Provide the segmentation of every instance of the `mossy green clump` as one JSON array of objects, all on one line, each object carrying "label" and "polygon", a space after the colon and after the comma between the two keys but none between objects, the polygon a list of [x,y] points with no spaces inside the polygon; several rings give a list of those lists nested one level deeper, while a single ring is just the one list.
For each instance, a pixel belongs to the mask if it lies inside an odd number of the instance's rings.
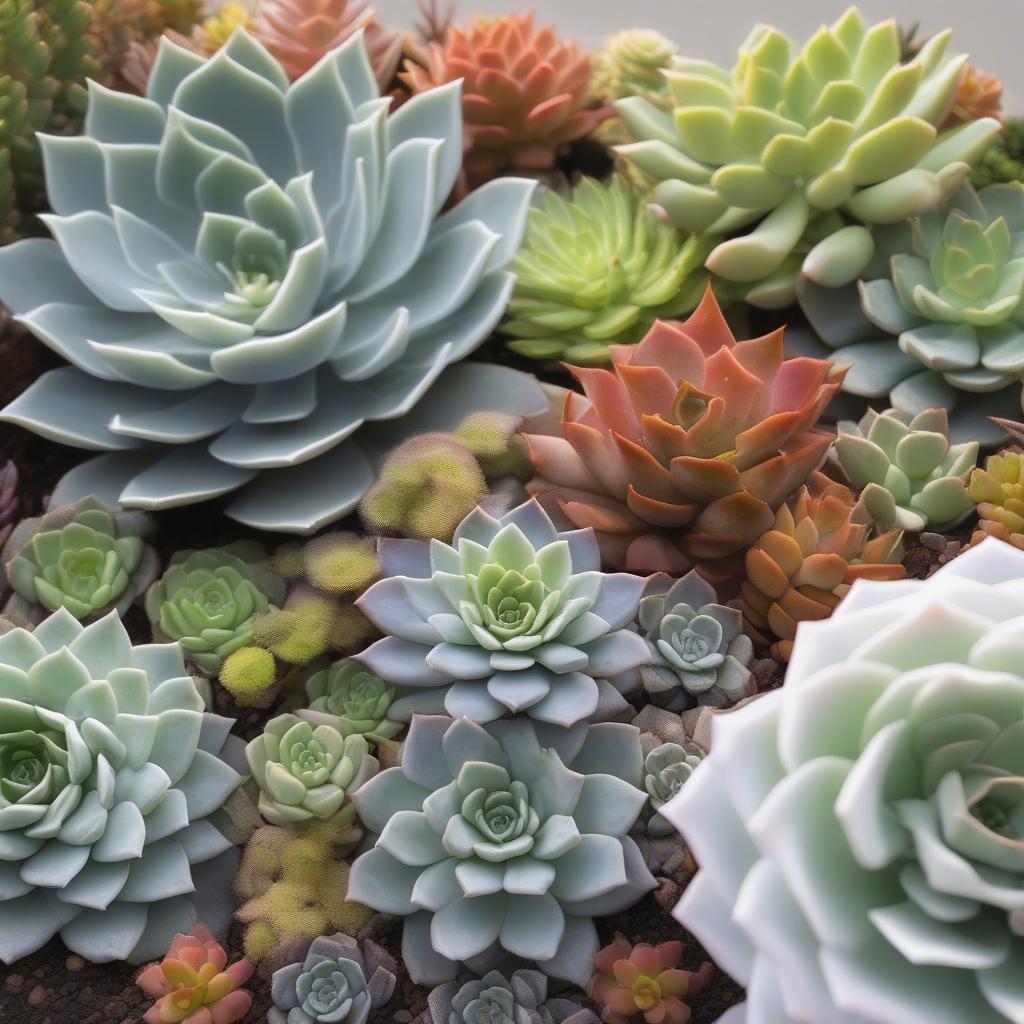
[{"label": "mossy green clump", "polygon": [[258,704],[265,694],[274,684],[277,678],[277,664],[273,654],[268,650],[255,646],[248,646],[235,651],[225,659],[221,668],[219,678],[220,683],[232,696],[240,706],[252,706]]},{"label": "mossy green clump", "polygon": [[976,190],[991,184],[1019,181],[1024,182],[1024,118],[1009,118],[1004,123],[1002,132],[971,172],[970,181]]},{"label": "mossy green clump", "polygon": [[518,432],[520,418],[512,415],[486,411],[476,413],[466,418],[453,433],[453,437],[473,454],[485,476],[492,479],[510,476],[525,480],[532,476],[533,472],[526,443]]}]

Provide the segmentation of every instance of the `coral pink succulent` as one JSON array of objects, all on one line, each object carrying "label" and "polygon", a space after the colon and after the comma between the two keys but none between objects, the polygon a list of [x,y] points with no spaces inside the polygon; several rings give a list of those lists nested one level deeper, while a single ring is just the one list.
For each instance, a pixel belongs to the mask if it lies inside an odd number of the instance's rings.
[{"label": "coral pink succulent", "polygon": [[536,474],[528,486],[551,514],[563,516],[578,528],[595,528],[606,567],[644,573],[664,571],[674,574],[740,553],[773,524],[775,511],[805,482],[825,457],[833,436],[815,429],[819,416],[838,388],[843,374],[829,362],[805,357],[784,360],[782,331],[737,343],[709,287],[697,309],[685,323],[658,322],[637,346],[611,346],[612,369],[569,367],[585,393],[567,393],[559,436],[526,434]]},{"label": "coral pink succulent", "polygon": [[247,1015],[252,1005],[252,997],[240,988],[253,973],[253,966],[245,959],[226,967],[227,955],[208,928],[198,923],[189,934],[176,934],[163,961],[149,965],[136,979],[136,984],[157,1001],[142,1018],[148,1024],[235,1024]]},{"label": "coral pink succulent", "polygon": [[593,1001],[603,1006],[602,1018],[609,1024],[622,1024],[641,1013],[648,1024],[685,1024],[691,1018],[691,1008],[682,1001],[684,997],[696,995],[709,984],[713,971],[711,963],[704,963],[696,973],[678,968],[684,947],[680,941],[670,941],[654,946],[644,943],[633,946],[622,934],[616,934],[614,941],[600,950],[595,959],[595,972],[587,986],[587,993]]}]

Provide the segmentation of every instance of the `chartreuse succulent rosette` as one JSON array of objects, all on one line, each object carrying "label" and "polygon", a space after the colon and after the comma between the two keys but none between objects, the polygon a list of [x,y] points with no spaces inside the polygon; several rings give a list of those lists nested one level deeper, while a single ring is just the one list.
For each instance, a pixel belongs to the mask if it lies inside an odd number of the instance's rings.
[{"label": "chartreuse succulent rosette", "polygon": [[1024,1008],[1020,917],[1024,904],[1024,793],[1021,764],[1024,700],[1020,637],[1024,622],[1024,553],[992,538],[943,567],[926,582],[858,583],[829,620],[802,625],[784,687],[716,720],[710,754],[663,813],[681,829],[701,868],[675,913],[714,955],[719,965],[747,989],[747,1003],[728,1014],[729,1021],[786,1024],[1000,1024],[1021,1019]]},{"label": "chartreuse succulent rosette", "polygon": [[740,48],[736,63],[730,71],[707,61],[677,58],[667,76],[673,104],[667,111],[638,95],[615,104],[635,140],[618,152],[654,180],[654,199],[675,225],[686,231],[723,236],[706,261],[713,273],[743,286],[751,303],[773,307],[789,305],[800,269],[825,284],[846,283],[856,278],[872,254],[874,225],[896,223],[949,197],[999,132],[998,120],[982,118],[940,133],[937,128],[950,106],[967,60],[966,55],[943,61],[951,33],[936,33],[910,60],[903,61],[901,32],[893,19],[869,27],[853,7],[830,27],[823,27],[797,52],[788,37],[770,26],[757,25]]},{"label": "chartreuse succulent rosette", "polygon": [[[0,298],[40,339],[73,364],[49,373],[6,408],[6,418],[55,440],[107,454],[68,476],[65,491],[95,490],[130,507],[162,509],[231,494],[228,514],[252,526],[308,532],[352,508],[374,477],[361,427],[410,413],[448,366],[478,346],[501,316],[513,283],[505,267],[519,246],[533,183],[506,178],[441,214],[462,162],[462,120],[458,82],[425,92],[389,115],[390,97],[381,97],[360,33],[326,56],[295,85],[262,46],[240,30],[209,61],[164,39],[144,98],[92,87],[84,135],[43,139],[53,239],[27,241],[0,252]],[[485,392],[506,401],[517,386],[460,377],[457,402],[434,411],[462,419]]]},{"label": "chartreuse succulent rosette", "polygon": [[927,213],[878,235],[878,250],[857,284],[837,290],[804,280],[800,287],[800,303],[819,341],[812,349],[849,366],[843,387],[852,394],[886,400],[898,410],[911,416],[936,407],[951,410],[950,429],[953,442],[998,442],[1006,432],[987,417],[1019,418],[1024,370],[1024,184],[992,185],[976,193],[968,184],[959,189],[947,209]]},{"label": "chartreuse succulent rosette", "polygon": [[308,678],[305,684],[308,707],[299,710],[296,714],[312,723],[332,725],[344,736],[363,735],[369,742],[377,743],[394,738],[404,726],[391,718],[391,706],[395,699],[397,689],[355,661],[343,659],[328,668],[320,670]]},{"label": "chartreuse succulent rosette", "polygon": [[405,916],[402,950],[405,963],[414,982],[436,984],[454,979],[464,961],[483,973],[503,951],[535,962],[548,975],[585,984],[599,945],[592,918],[624,910],[656,885],[629,833],[644,806],[643,761],[638,729],[617,722],[566,729],[538,726],[523,717],[494,723],[486,728],[468,720],[418,715],[413,721],[399,767],[387,769],[354,795],[361,821],[377,836],[375,846],[354,861],[349,883],[348,897],[382,912]]},{"label": "chartreuse succulent rosette", "polygon": [[627,628],[635,616],[645,580],[629,574],[602,574],[597,542],[591,529],[559,533],[539,504],[529,501],[498,520],[478,508],[459,525],[451,543],[383,540],[379,554],[386,574],[356,604],[386,636],[355,657],[395,686],[416,688],[391,706],[390,717],[407,722],[414,713],[446,713],[484,723],[520,712],[540,721],[566,727],[588,719],[600,720],[628,708],[622,695],[640,684],[639,668],[648,658],[645,641]]},{"label": "chartreuse succulent rosette", "polygon": [[224,757],[236,760],[228,734],[233,720],[207,714],[177,645],[133,646],[116,612],[85,627],[63,608],[30,632],[17,628],[0,637],[0,943],[0,959],[9,964],[38,949],[59,933],[66,947],[96,962],[126,959],[136,963],[162,957],[176,932],[187,931],[199,918],[216,931],[226,924],[231,913],[230,886],[238,858],[231,840],[220,829],[219,811],[242,780]]}]

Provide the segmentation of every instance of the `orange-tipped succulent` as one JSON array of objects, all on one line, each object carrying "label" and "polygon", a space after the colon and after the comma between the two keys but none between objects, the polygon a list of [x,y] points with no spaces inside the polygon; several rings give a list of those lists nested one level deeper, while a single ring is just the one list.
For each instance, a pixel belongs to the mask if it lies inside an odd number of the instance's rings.
[{"label": "orange-tipped succulent", "polygon": [[810,487],[803,487],[796,498],[778,511],[773,528],[765,533],[745,555],[746,576],[736,603],[743,613],[750,638],[781,660],[789,660],[799,622],[827,619],[856,579],[891,580],[903,578],[901,531],[891,530],[872,537],[871,525],[855,522],[855,501],[851,490],[816,473]]},{"label": "orange-tipped succulent", "polygon": [[357,31],[362,29],[373,69],[382,91],[386,91],[394,76],[403,50],[403,41],[400,34],[382,26],[376,21],[376,10],[364,0],[261,0],[250,30],[278,60],[292,80],[299,78],[317,63],[326,53],[336,48]]},{"label": "orange-tipped succulent", "polygon": [[463,78],[463,108],[467,150],[464,167],[470,188],[507,171],[537,172],[552,168],[563,146],[590,133],[610,112],[609,108],[595,109],[588,93],[593,64],[590,55],[580,51],[576,43],[559,39],[553,27],[534,28],[532,13],[495,17],[477,17],[466,27],[450,26],[442,43],[430,46],[419,63],[409,60],[400,76],[415,94]]},{"label": "orange-tipped succulent", "polygon": [[142,1018],[148,1024],[235,1024],[247,1015],[252,1005],[252,997],[240,988],[253,973],[253,967],[246,959],[227,966],[227,954],[207,927],[197,923],[190,933],[176,935],[163,961],[149,965],[136,979],[136,984],[156,1000]]},{"label": "orange-tipped succulent", "polygon": [[709,287],[696,311],[682,324],[658,322],[637,346],[611,346],[611,370],[571,367],[585,394],[567,393],[559,436],[526,434],[536,475],[528,486],[552,515],[560,513],[578,528],[595,528],[606,567],[641,573],[664,571],[677,576],[695,565],[717,578],[724,560],[745,550],[773,524],[776,510],[803,485],[825,457],[833,437],[814,428],[821,413],[839,387],[842,375],[831,363],[813,358],[784,359],[782,331],[737,343]]},{"label": "orange-tipped succulent", "polygon": [[966,123],[984,117],[992,117],[1002,120],[1003,83],[998,75],[982,71],[970,65],[964,71],[945,121],[942,127],[948,127]]},{"label": "orange-tipped succulent", "polygon": [[616,934],[614,941],[600,950],[595,958],[595,972],[587,986],[587,993],[592,1000],[602,1006],[602,1019],[609,1024],[621,1024],[642,1014],[647,1024],[685,1024],[691,1018],[691,1009],[682,999],[697,994],[709,984],[714,970],[710,963],[705,963],[695,972],[678,969],[684,947],[680,941],[669,941],[654,946],[644,943],[633,946],[622,934]]}]

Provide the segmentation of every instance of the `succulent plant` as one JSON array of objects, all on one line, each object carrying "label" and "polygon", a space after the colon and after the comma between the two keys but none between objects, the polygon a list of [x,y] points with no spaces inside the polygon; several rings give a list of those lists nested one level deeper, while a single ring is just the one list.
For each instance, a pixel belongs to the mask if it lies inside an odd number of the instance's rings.
[{"label": "succulent plant", "polygon": [[251,19],[248,2],[225,2],[221,1],[201,22],[192,29],[190,40],[198,52],[206,56],[211,56],[227,43],[236,30],[249,28]]},{"label": "succulent plant", "polygon": [[912,417],[891,408],[880,414],[870,409],[859,423],[841,422],[835,450],[838,463],[854,488],[860,491],[859,505],[873,523],[915,534],[926,529],[943,532],[958,524],[974,510],[974,503],[967,492],[967,480],[978,459],[979,445],[976,441],[950,446],[948,416],[946,409],[928,409]]},{"label": "succulent plant", "polygon": [[589,134],[607,114],[590,103],[591,58],[573,42],[560,40],[553,27],[534,28],[532,13],[493,17],[477,16],[466,27],[450,26],[442,43],[429,46],[422,65],[409,60],[400,76],[415,95],[462,78],[466,145],[464,169],[470,187],[475,187],[502,173],[512,171],[532,173],[551,169],[566,145]]},{"label": "succulent plant", "polygon": [[753,652],[751,642],[742,632],[743,622],[741,613],[719,603],[714,588],[692,569],[685,577],[675,580],[665,574],[657,574],[649,578],[639,605],[638,621],[649,650],[649,662],[640,669],[644,689],[669,708],[681,710],[694,704],[724,707],[750,695],[753,686],[749,666]]},{"label": "succulent plant", "polygon": [[[84,136],[45,139],[53,240],[32,240],[0,250],[0,298],[43,341],[75,365],[50,371],[8,406],[3,416],[57,441],[107,452],[68,474],[57,490],[113,496],[124,506],[162,509],[233,493],[227,513],[251,526],[307,533],[353,508],[373,477],[363,443],[352,436],[364,423],[398,418],[411,410],[448,365],[478,346],[504,311],[513,278],[502,269],[518,248],[533,183],[507,179],[438,217],[461,165],[461,109],[458,83],[418,96],[389,117],[389,99],[379,98],[362,37],[355,35],[294,86],[258,41],[240,31],[209,61],[164,40],[144,99],[93,86]],[[536,391],[536,385],[511,371],[470,365],[456,370],[430,392],[435,414],[462,420],[485,391],[500,387],[499,400]],[[396,427],[375,426],[364,437],[392,435]]]},{"label": "succulent plant", "polygon": [[260,789],[259,811],[270,824],[285,826],[307,823],[314,819],[326,820],[336,815],[356,790],[380,768],[377,759],[370,755],[366,737],[360,734],[344,735],[333,726],[322,724],[316,725],[290,714],[283,714],[268,722],[261,735],[249,742],[246,748],[246,756],[253,778]]},{"label": "succulent plant", "polygon": [[1019,448],[1012,448],[987,458],[984,468],[978,467],[972,472],[968,487],[970,497],[976,503],[980,526],[972,538],[972,543],[977,544],[988,536],[992,536],[1024,550],[1024,452]]},{"label": "succulent plant", "polygon": [[510,477],[526,480],[533,474],[525,443],[519,433],[523,418],[494,412],[482,411],[467,417],[451,435],[473,454],[485,476],[491,479]]},{"label": "succulent plant", "polygon": [[999,122],[985,117],[940,134],[936,127],[949,109],[967,58],[942,59],[951,33],[934,35],[910,61],[902,61],[899,29],[894,19],[867,27],[854,7],[830,27],[822,27],[794,57],[792,41],[774,28],[759,24],[741,47],[731,72],[706,61],[679,59],[666,75],[674,104],[667,112],[642,97],[627,97],[615,105],[635,140],[618,153],[655,180],[654,199],[676,226],[689,232],[732,236],[718,242],[705,264],[714,274],[748,288],[748,302],[775,308],[790,304],[800,268],[822,283],[846,283],[855,279],[872,254],[872,227],[897,222],[947,199],[999,132]]},{"label": "succulent plant", "polygon": [[349,882],[349,897],[381,912],[405,916],[402,951],[411,978],[419,985],[454,980],[459,962],[483,960],[488,968],[500,949],[534,962],[547,975],[584,983],[599,944],[591,917],[619,912],[655,886],[629,833],[647,798],[641,787],[643,767],[638,730],[619,722],[565,729],[537,726],[523,717],[494,723],[487,728],[468,720],[416,715],[403,748],[401,766],[384,771],[359,790],[354,798],[365,827],[375,834],[376,845],[354,861]]},{"label": "succulent plant", "polygon": [[159,570],[157,554],[145,539],[153,530],[152,520],[142,512],[114,512],[94,498],[85,498],[72,505],[55,508],[39,517],[22,520],[10,535],[0,555],[4,576],[14,592],[4,612],[30,622],[38,622],[46,613],[63,607],[82,621],[92,620],[115,608],[122,615],[155,578]]},{"label": "succulent plant", "polygon": [[772,655],[781,660],[789,660],[799,623],[828,618],[857,579],[896,580],[903,578],[901,531],[891,530],[875,535],[870,524],[859,522],[851,490],[820,475],[778,512],[773,528],[765,533],[745,554],[746,575],[736,605],[742,610],[749,634],[760,647],[770,647]]},{"label": "succulent plant", "polygon": [[1024,181],[1024,119],[1010,117],[1005,120],[1002,131],[971,172],[970,182],[977,189],[981,189],[991,184]]},{"label": "succulent plant", "polygon": [[969,64],[960,79],[952,104],[941,127],[947,127],[972,121],[982,118],[993,118],[1002,121],[1002,108],[1003,84],[998,75],[981,71]]},{"label": "succulent plant", "polygon": [[548,978],[541,972],[530,969],[519,969],[507,975],[496,970],[487,972],[482,978],[470,978],[446,983],[433,989],[428,998],[428,1024],[542,1024],[597,1024],[597,1016],[567,998],[548,998]]},{"label": "succulent plant", "polygon": [[395,695],[395,688],[354,661],[344,658],[329,667],[311,675],[304,685],[309,704],[308,708],[297,711],[298,716],[317,725],[324,724],[331,725],[345,737],[362,734],[371,744],[394,738],[403,728],[402,724],[389,718],[388,714]]},{"label": "succulent plant", "polygon": [[521,355],[547,361],[564,359],[576,365],[596,365],[610,361],[609,345],[637,343],[657,318],[676,317],[696,307],[708,277],[700,269],[708,249],[697,237],[686,237],[654,216],[641,195],[620,177],[605,182],[584,177],[566,197],[549,190],[531,211],[526,238],[511,267],[518,276],[503,331],[513,339],[508,346]]},{"label": "succulent plant", "polygon": [[672,101],[664,71],[672,69],[678,50],[674,43],[660,32],[646,29],[629,29],[611,35],[595,56],[591,90],[601,101],[609,103],[631,96],[639,96],[660,109],[671,109]]},{"label": "succulent plant", "polygon": [[251,24],[251,31],[280,63],[292,80],[296,80],[313,68],[326,54],[341,45],[359,31],[363,33],[372,68],[381,92],[385,93],[397,70],[403,49],[403,40],[399,33],[381,26],[376,20],[376,9],[364,0],[260,0]]},{"label": "succulent plant", "polygon": [[912,416],[932,407],[950,410],[950,436],[955,443],[971,440],[992,444],[1006,435],[986,417],[1019,415],[1021,382],[1024,377],[1024,260],[1017,252],[1024,244],[1024,184],[993,185],[977,194],[968,184],[958,190],[948,209],[928,213],[878,235],[878,250],[859,283],[837,290],[806,281],[800,287],[800,304],[820,342],[813,354],[826,354],[849,367],[843,386],[845,391],[871,399],[886,399],[897,409]]},{"label": "succulent plant", "polygon": [[225,950],[205,925],[197,924],[187,933],[179,933],[173,939],[166,955],[161,962],[152,964],[138,975],[136,984],[157,1001],[143,1016],[144,1024],[234,1024],[246,1017],[252,1006],[252,996],[241,988],[252,975],[254,966],[244,959],[228,965]]},{"label": "succulent plant", "polygon": [[302,961],[283,967],[274,972],[272,980],[273,1007],[268,1011],[267,1024],[365,1024],[371,1011],[379,1009],[389,1001],[396,985],[398,968],[393,959],[380,947],[369,941],[362,947],[357,940],[343,933],[315,938]]},{"label": "succulent plant", "polygon": [[392,704],[391,717],[407,722],[414,713],[444,713],[485,723],[521,711],[535,719],[567,727],[590,718],[599,720],[626,708],[621,692],[639,685],[638,667],[647,660],[647,649],[642,639],[625,627],[634,619],[644,580],[625,574],[601,574],[598,548],[591,530],[559,533],[537,502],[529,501],[498,520],[478,508],[459,525],[451,544],[382,540],[380,554],[387,575],[360,598],[357,605],[386,636],[355,657],[392,684],[417,690]]},{"label": "succulent plant", "polygon": [[133,646],[115,612],[86,627],[62,608],[30,632],[17,628],[0,637],[0,842],[6,882],[0,901],[0,959],[9,964],[40,948],[58,933],[69,948],[89,960],[143,962],[165,953],[174,933],[195,923],[200,907],[203,920],[218,930],[231,914],[224,897],[237,860],[232,841],[222,832],[219,811],[242,779],[224,758],[236,759],[228,736],[232,720],[203,713],[203,703],[186,670],[178,645]]},{"label": "succulent plant", "polygon": [[832,437],[814,429],[821,413],[839,387],[840,376],[828,362],[805,358],[784,360],[782,331],[750,341],[736,342],[709,288],[695,312],[681,326],[659,321],[637,347],[611,348],[612,370],[571,368],[585,394],[566,393],[560,436],[526,434],[537,477],[527,486],[551,513],[565,516],[575,527],[596,529],[605,566],[646,573],[663,571],[682,576],[696,561],[718,560],[744,550],[771,524],[776,510],[823,461]]},{"label": "succulent plant", "polygon": [[587,985],[588,996],[603,1007],[602,1018],[608,1024],[623,1024],[642,1013],[647,1024],[687,1024],[691,1016],[691,1009],[682,999],[700,993],[710,982],[714,972],[711,963],[704,963],[696,973],[679,969],[683,948],[682,942],[672,940],[655,946],[645,943],[632,944],[621,934],[616,933],[614,941],[600,950],[594,961],[595,972]]},{"label": "succulent plant", "polygon": [[19,490],[19,473],[17,467],[11,460],[7,460],[5,464],[0,468],[0,550],[5,544],[21,514],[22,508],[22,502]]},{"label": "succulent plant", "polygon": [[649,815],[645,829],[649,836],[662,837],[674,834],[674,828],[660,813],[661,808],[674,797],[690,778],[704,756],[704,752],[690,742],[686,745],[674,742],[664,742],[650,750],[645,757],[645,772],[644,783],[649,796]]},{"label": "succulent plant", "polygon": [[253,616],[266,613],[271,605],[280,605],[284,597],[284,581],[261,565],[267,556],[261,546],[242,543],[219,549],[177,552],[166,571],[146,592],[145,607],[156,640],[181,642],[189,658],[203,675],[216,677],[225,658],[253,642]]},{"label": "succulent plant", "polygon": [[930,579],[896,584],[858,583],[832,619],[802,627],[783,687],[715,720],[711,752],[693,778],[662,812],[679,827],[701,867],[675,914],[747,993],[746,1007],[732,1011],[738,1021],[769,1020],[776,1024],[817,1024],[825,1022],[1011,1021],[1024,1001],[1024,984],[1017,963],[1022,840],[1016,812],[1020,790],[1018,744],[1024,707],[1019,638],[1024,618],[1024,554],[991,538],[940,568]]}]

